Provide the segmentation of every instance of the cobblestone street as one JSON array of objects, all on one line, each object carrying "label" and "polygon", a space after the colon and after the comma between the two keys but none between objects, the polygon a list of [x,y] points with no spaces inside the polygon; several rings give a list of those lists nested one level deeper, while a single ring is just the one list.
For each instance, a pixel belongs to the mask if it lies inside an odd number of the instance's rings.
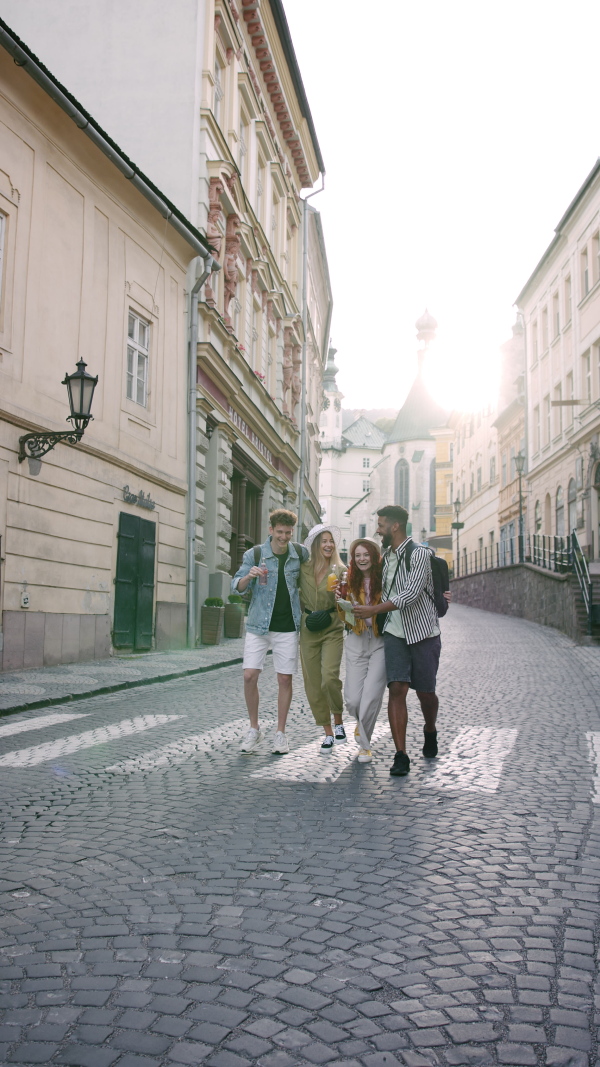
[{"label": "cobblestone street", "polygon": [[596,984],[600,850],[600,649],[574,646],[564,635],[526,622],[454,605],[443,623],[438,760],[421,758],[422,722],[413,694],[408,748],[413,768],[406,779],[389,778],[393,747],[383,709],[371,765],[358,765],[353,737],[325,757],[298,678],[288,731],[293,751],[283,758],[270,755],[274,708],[274,677],[270,660],[261,682],[267,739],[258,753],[242,757],[237,749],[246,723],[239,666],[20,713],[0,720],[2,929],[0,939],[0,1063],[65,1064],[77,1067],[137,1067],[205,1063],[212,1067],[291,1067],[295,1064],[341,1064],[371,1067],[504,1064],[597,1067],[600,984]]}]

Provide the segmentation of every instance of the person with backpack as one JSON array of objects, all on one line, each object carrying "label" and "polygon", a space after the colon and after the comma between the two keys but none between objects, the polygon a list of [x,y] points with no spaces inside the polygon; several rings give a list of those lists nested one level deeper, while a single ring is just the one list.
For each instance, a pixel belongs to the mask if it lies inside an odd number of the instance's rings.
[{"label": "person with backpack", "polygon": [[251,598],[247,618],[243,660],[244,692],[250,723],[240,749],[245,754],[256,749],[264,736],[259,724],[259,699],[258,682],[268,649],[272,649],[274,666],[278,683],[278,723],[272,746],[273,755],[289,753],[289,743],[285,731],[292,695],[292,677],[298,667],[298,651],[301,611],[298,586],[301,564],[309,558],[308,549],[291,541],[293,529],[297,522],[297,514],[285,509],[277,509],[270,514],[269,537],[263,545],[252,547],[244,553],[242,564],[231,581],[232,592],[244,593],[251,588]]},{"label": "person with backpack", "polygon": [[382,603],[375,606],[355,606],[354,613],[357,618],[365,619],[378,614],[384,615],[383,630],[386,671],[389,692],[388,715],[396,751],[390,775],[403,776],[410,771],[410,759],[406,751],[407,706],[406,699],[409,688],[415,689],[424,717],[424,733],[423,756],[434,759],[438,752],[436,723],[439,704],[435,689],[441,649],[439,618],[447,612],[447,601],[443,591],[449,587],[446,562],[433,555],[427,547],[415,544],[406,531],[409,513],[401,506],[388,506],[378,510],[378,532],[384,549],[382,587]]}]

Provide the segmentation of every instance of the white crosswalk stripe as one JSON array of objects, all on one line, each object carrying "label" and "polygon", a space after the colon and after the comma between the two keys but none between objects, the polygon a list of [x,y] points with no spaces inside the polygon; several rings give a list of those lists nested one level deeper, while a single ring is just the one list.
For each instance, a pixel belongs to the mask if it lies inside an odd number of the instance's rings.
[{"label": "white crosswalk stripe", "polygon": [[[323,754],[320,751],[322,735],[286,755],[278,758],[267,766],[258,768],[251,774],[252,778],[298,781],[315,783],[335,781],[356,758],[359,751],[352,738],[345,743],[335,743],[332,752]],[[389,733],[389,726],[384,723],[376,725],[372,739],[373,744]]]},{"label": "white crosswalk stripe", "polygon": [[16,721],[12,721],[0,726],[0,738],[50,726],[85,717],[90,713],[52,713],[52,714]]},{"label": "white crosswalk stripe", "polygon": [[[240,742],[248,728],[248,718],[240,718],[204,733],[184,737],[167,745],[150,751],[139,756],[123,760],[104,768],[105,773],[118,773],[125,774],[156,769],[166,766],[170,766],[184,762],[198,753],[209,751],[226,744],[231,744],[234,755],[238,755]],[[268,730],[274,726],[274,720],[261,720],[261,729]],[[265,754],[264,742],[262,742],[257,751]]]},{"label": "white crosswalk stripe", "polygon": [[587,732],[586,737],[588,742],[591,762],[593,763],[595,770],[593,785],[592,802],[596,804],[600,804],[600,733],[596,732]]},{"label": "white crosswalk stripe", "polygon": [[448,752],[437,759],[433,773],[424,777],[423,784],[430,788],[456,790],[486,794],[496,792],[500,783],[505,760],[514,746],[518,733],[517,729],[471,728],[459,733],[452,742]]},{"label": "white crosswalk stripe", "polygon": [[178,715],[146,715],[121,721],[76,735],[72,735],[50,742],[8,753],[0,757],[0,766],[11,767],[20,767],[33,766],[43,762],[65,756],[89,747],[135,734],[169,723],[182,717]]}]

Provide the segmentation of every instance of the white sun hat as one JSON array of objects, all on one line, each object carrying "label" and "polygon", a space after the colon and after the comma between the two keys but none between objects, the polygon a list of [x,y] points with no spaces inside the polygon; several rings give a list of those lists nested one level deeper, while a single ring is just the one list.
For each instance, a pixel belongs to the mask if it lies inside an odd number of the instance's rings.
[{"label": "white sun hat", "polygon": [[304,542],[304,546],[310,550],[315,539],[324,532],[329,532],[332,536],[337,549],[341,539],[341,531],[338,526],[326,524],[316,524],[309,532]]}]

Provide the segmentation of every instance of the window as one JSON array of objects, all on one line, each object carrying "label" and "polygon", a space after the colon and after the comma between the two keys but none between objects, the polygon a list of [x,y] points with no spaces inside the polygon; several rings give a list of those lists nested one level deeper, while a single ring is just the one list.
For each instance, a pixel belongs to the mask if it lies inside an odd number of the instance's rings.
[{"label": "window", "polygon": [[537,535],[541,531],[542,523],[541,508],[541,504],[538,498],[535,504],[534,513],[534,531]]},{"label": "window", "polygon": [[477,470],[477,491],[480,491],[482,487],[482,469],[480,466]]},{"label": "window", "polygon": [[531,334],[532,362],[537,362],[539,353],[538,330],[538,325],[536,320],[532,325]]},{"label": "window", "polygon": [[565,323],[569,323],[571,321],[572,313],[572,292],[571,277],[570,275],[566,277],[564,285],[565,305]]},{"label": "window", "polygon": [[559,486],[556,493],[556,536],[564,536],[565,532],[564,500],[562,487]]},{"label": "window", "polygon": [[[596,368],[597,380],[596,397],[599,398],[600,396],[600,342],[595,345],[596,359]],[[0,286],[1,284],[1,267],[0,269]]]},{"label": "window", "polygon": [[533,413],[533,435],[534,439],[533,441],[534,453],[538,452],[541,446],[541,433],[540,410],[540,405],[535,405]]},{"label": "window", "polygon": [[511,482],[515,480],[516,476],[516,453],[515,448],[513,445],[510,450],[510,478]]},{"label": "window", "polygon": [[150,330],[149,323],[130,311],[128,319],[127,366],[127,397],[142,406],[147,407],[148,385],[149,334]]},{"label": "window", "polygon": [[369,484],[370,486],[369,479],[367,478],[363,480],[362,484],[363,492],[367,492],[369,489]]},{"label": "window", "polygon": [[221,67],[218,61],[216,61],[214,71],[214,101],[213,110],[215,119],[218,124],[220,123],[221,115],[221,102],[223,98],[223,90],[221,80]]},{"label": "window", "polygon": [[436,528],[436,517],[435,513],[436,509],[436,461],[434,458],[430,464],[429,479],[430,501],[430,507],[429,528],[431,532],[435,532]]},{"label": "window", "polygon": [[577,457],[575,467],[576,489],[583,489],[583,480],[584,462],[583,457]]},{"label": "window", "polygon": [[363,461],[362,462],[363,468],[370,468],[370,458],[368,457],[363,457]]},{"label": "window", "polygon": [[470,481],[470,488],[469,495],[471,498],[474,494],[475,480],[474,474],[475,473],[471,472]]},{"label": "window", "polygon": [[[449,461],[453,463],[454,455],[454,448],[453,443],[449,443]],[[600,364],[600,345],[599,347],[599,366]]]},{"label": "window", "polygon": [[548,536],[551,534],[551,498],[549,493],[547,493],[545,498],[544,511],[544,516],[545,530]]},{"label": "window", "polygon": [[577,492],[575,479],[571,478],[568,487],[568,527],[567,534],[571,534],[577,527]]},{"label": "window", "polygon": [[545,352],[548,347],[549,340],[548,329],[548,309],[549,308],[545,307],[542,312],[542,352]]},{"label": "window", "polygon": [[550,397],[548,394],[544,399],[544,415],[545,419],[544,432],[544,445],[549,445],[551,438],[551,406]]},{"label": "window", "polygon": [[588,403],[591,403],[592,395],[591,364],[591,356],[589,350],[581,356],[582,374],[582,399],[587,400]]},{"label": "window", "polygon": [[489,463],[489,476],[490,484],[494,482],[496,478],[496,455],[491,455]]},{"label": "window", "polygon": [[594,284],[600,280],[600,233],[597,231],[592,240],[593,244],[593,280]]},{"label": "window", "polygon": [[582,298],[588,294],[590,286],[589,285],[589,277],[588,254],[587,247],[581,254],[580,261]]},{"label": "window", "polygon": [[409,505],[409,484],[410,474],[408,462],[404,459],[400,459],[396,465],[395,470],[395,504],[408,509]]},{"label": "window", "polygon": [[362,538],[366,537],[366,524],[359,524],[358,529],[358,538]]},{"label": "window", "polygon": [[[574,381],[573,374],[571,371],[566,378],[566,396],[565,398],[572,401],[574,398]],[[572,426],[574,419],[574,408],[571,404],[567,409],[568,424]]]},{"label": "window", "polygon": [[552,306],[552,316],[553,334],[554,338],[558,337],[560,332],[559,296],[558,291],[553,295]]},{"label": "window", "polygon": [[247,154],[248,126],[244,114],[240,111],[239,136],[239,168],[243,182],[247,176],[245,175],[246,165],[245,161]]},{"label": "window", "polygon": [[507,452],[503,450],[501,458],[501,472],[502,470],[501,479],[501,486],[505,487],[507,483]]},{"label": "window", "polygon": [[554,409],[554,435],[557,436],[561,434],[563,429],[563,419],[562,396],[562,384],[558,384],[555,388],[554,393],[554,401],[557,406]]}]

